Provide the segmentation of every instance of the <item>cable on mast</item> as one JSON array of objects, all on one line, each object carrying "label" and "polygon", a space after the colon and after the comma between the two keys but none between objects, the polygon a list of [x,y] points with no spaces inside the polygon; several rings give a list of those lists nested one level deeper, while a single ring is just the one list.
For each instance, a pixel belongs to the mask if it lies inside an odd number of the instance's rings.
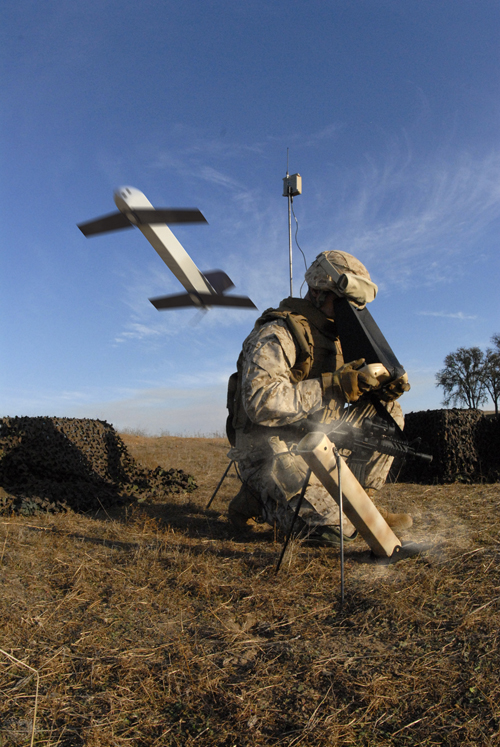
[{"label": "cable on mast", "polygon": [[302,179],[300,174],[289,175],[288,166],[288,147],[287,149],[287,169],[286,176],[283,180],[283,196],[288,197],[288,224],[289,246],[289,266],[290,288],[290,296],[293,296],[293,283],[292,260],[292,241],[291,218],[293,197],[302,194]]}]

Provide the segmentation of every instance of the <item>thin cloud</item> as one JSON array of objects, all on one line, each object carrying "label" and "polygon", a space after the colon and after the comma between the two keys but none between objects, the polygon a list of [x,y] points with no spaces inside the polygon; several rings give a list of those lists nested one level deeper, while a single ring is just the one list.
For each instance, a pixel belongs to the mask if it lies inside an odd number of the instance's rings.
[{"label": "thin cloud", "polygon": [[155,337],[163,334],[163,330],[156,327],[137,323],[128,323],[128,331],[123,331],[120,335],[115,338],[115,342],[120,343],[132,339],[141,339]]},{"label": "thin cloud", "polygon": [[207,181],[224,187],[231,190],[240,189],[241,185],[236,180],[214,168],[206,165],[199,173],[200,176]]},{"label": "thin cloud", "polygon": [[309,147],[313,147],[319,143],[323,143],[324,140],[336,138],[337,134],[345,127],[342,124],[336,123],[327,126],[318,131],[314,133],[305,141],[305,145]]},{"label": "thin cloud", "polygon": [[456,312],[452,313],[448,312],[435,312],[421,311],[416,313],[421,316],[426,316],[444,318],[463,320],[474,320],[478,318],[476,315],[467,315],[462,312]]},{"label": "thin cloud", "polygon": [[[206,136],[198,129],[184,125],[173,128],[170,134],[170,139],[174,144],[168,148],[162,146],[158,148],[150,155],[148,167],[154,170],[164,170],[175,171],[181,175],[199,178],[201,174],[207,167],[207,163],[218,161],[226,164],[252,156],[264,154],[269,145],[261,142],[249,143],[240,143],[223,137],[215,139]],[[205,176],[211,176],[207,169]]]},{"label": "thin cloud", "polygon": [[341,247],[381,268],[387,279],[404,287],[416,279],[419,284],[431,285],[444,282],[461,269],[451,258],[467,259],[467,253],[471,253],[469,264],[478,260],[477,246],[492,223],[500,220],[500,153],[493,153],[478,160],[464,153],[452,162],[436,159],[418,165],[410,158],[389,159],[385,165],[379,166],[372,162],[367,163],[361,173],[353,173],[335,212],[328,238],[323,240],[321,250]]}]

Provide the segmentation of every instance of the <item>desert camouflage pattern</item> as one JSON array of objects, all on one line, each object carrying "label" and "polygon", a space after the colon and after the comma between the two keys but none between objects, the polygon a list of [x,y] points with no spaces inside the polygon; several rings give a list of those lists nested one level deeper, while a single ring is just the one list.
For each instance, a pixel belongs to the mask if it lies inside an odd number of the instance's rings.
[{"label": "desert camouflage pattern", "polygon": [[[246,413],[252,422],[262,426],[277,427],[298,423],[322,408],[323,400],[322,388],[320,379],[307,379],[294,384],[290,379],[290,372],[296,361],[296,345],[291,334],[283,320],[277,320],[254,329],[244,342],[243,348],[242,399]],[[339,402],[340,407],[345,403]]]},{"label": "desert camouflage pattern", "polygon": [[324,255],[332,265],[333,264],[340,274],[345,273],[350,273],[371,281],[370,275],[366,267],[355,257],[347,252],[335,251],[326,251],[318,255],[305,273],[305,280],[308,286],[315,289],[324,290],[337,291],[337,287],[335,282],[332,277],[327,274],[319,262]]},{"label": "desert camouflage pattern", "polygon": [[[296,348],[292,335],[282,320],[276,320],[254,329],[243,344],[242,399],[246,413],[251,422],[264,428],[236,429],[236,443],[227,456],[237,462],[241,478],[258,500],[262,508],[262,519],[271,525],[275,523],[286,532],[293,517],[293,513],[307,472],[307,467],[303,459],[290,451],[291,446],[299,441],[307,430],[314,430],[314,420],[320,420],[324,409],[321,380],[313,378],[295,383],[290,382],[290,371],[295,362]],[[313,474],[300,511],[300,518],[310,527],[339,525],[339,510],[336,502]],[[367,466],[365,488],[379,489],[385,483],[393,458],[386,455],[374,453]],[[374,405],[360,403],[345,409],[345,401],[338,400],[328,409],[332,417],[345,419],[356,425],[375,414]],[[404,421],[401,409],[397,402],[384,404],[401,427]],[[344,516],[344,534],[349,535],[355,531],[353,525]],[[350,452],[342,452],[345,457]]]}]

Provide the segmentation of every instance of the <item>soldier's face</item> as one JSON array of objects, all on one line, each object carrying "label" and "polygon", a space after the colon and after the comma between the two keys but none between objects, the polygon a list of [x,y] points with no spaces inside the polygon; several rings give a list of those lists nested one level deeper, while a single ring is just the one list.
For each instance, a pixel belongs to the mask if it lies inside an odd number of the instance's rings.
[{"label": "soldier's face", "polygon": [[[317,308],[329,318],[334,318],[334,302],[336,297],[332,292],[323,290],[315,289],[309,287],[308,292],[304,298],[311,300]],[[326,293],[326,297],[321,306],[319,306],[321,299]]]},{"label": "soldier's face", "polygon": [[334,318],[334,304],[336,297],[332,292],[327,292],[325,301],[320,308],[321,312],[325,314],[329,318]]}]

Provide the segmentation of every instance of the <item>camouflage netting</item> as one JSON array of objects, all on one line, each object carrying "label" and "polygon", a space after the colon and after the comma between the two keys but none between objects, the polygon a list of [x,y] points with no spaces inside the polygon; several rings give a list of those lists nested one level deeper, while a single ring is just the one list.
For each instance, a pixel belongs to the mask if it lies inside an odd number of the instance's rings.
[{"label": "camouflage netting", "polygon": [[168,493],[191,492],[196,488],[195,479],[181,470],[156,468],[151,470],[140,467],[128,452],[126,446],[110,424],[97,420],[42,417],[4,417],[0,421],[0,513],[12,512],[30,514],[40,511],[58,511],[71,509],[75,511],[92,511],[135,500],[160,499]]},{"label": "camouflage netting", "polygon": [[497,482],[500,478],[500,416],[487,417],[479,411],[454,409],[447,410],[443,409],[410,413],[405,416],[405,436],[411,441],[420,436],[422,440],[418,450],[433,455],[433,462],[429,465],[417,460],[409,460],[404,464],[398,477],[398,481],[424,484],[462,482],[468,483],[487,482]]}]

